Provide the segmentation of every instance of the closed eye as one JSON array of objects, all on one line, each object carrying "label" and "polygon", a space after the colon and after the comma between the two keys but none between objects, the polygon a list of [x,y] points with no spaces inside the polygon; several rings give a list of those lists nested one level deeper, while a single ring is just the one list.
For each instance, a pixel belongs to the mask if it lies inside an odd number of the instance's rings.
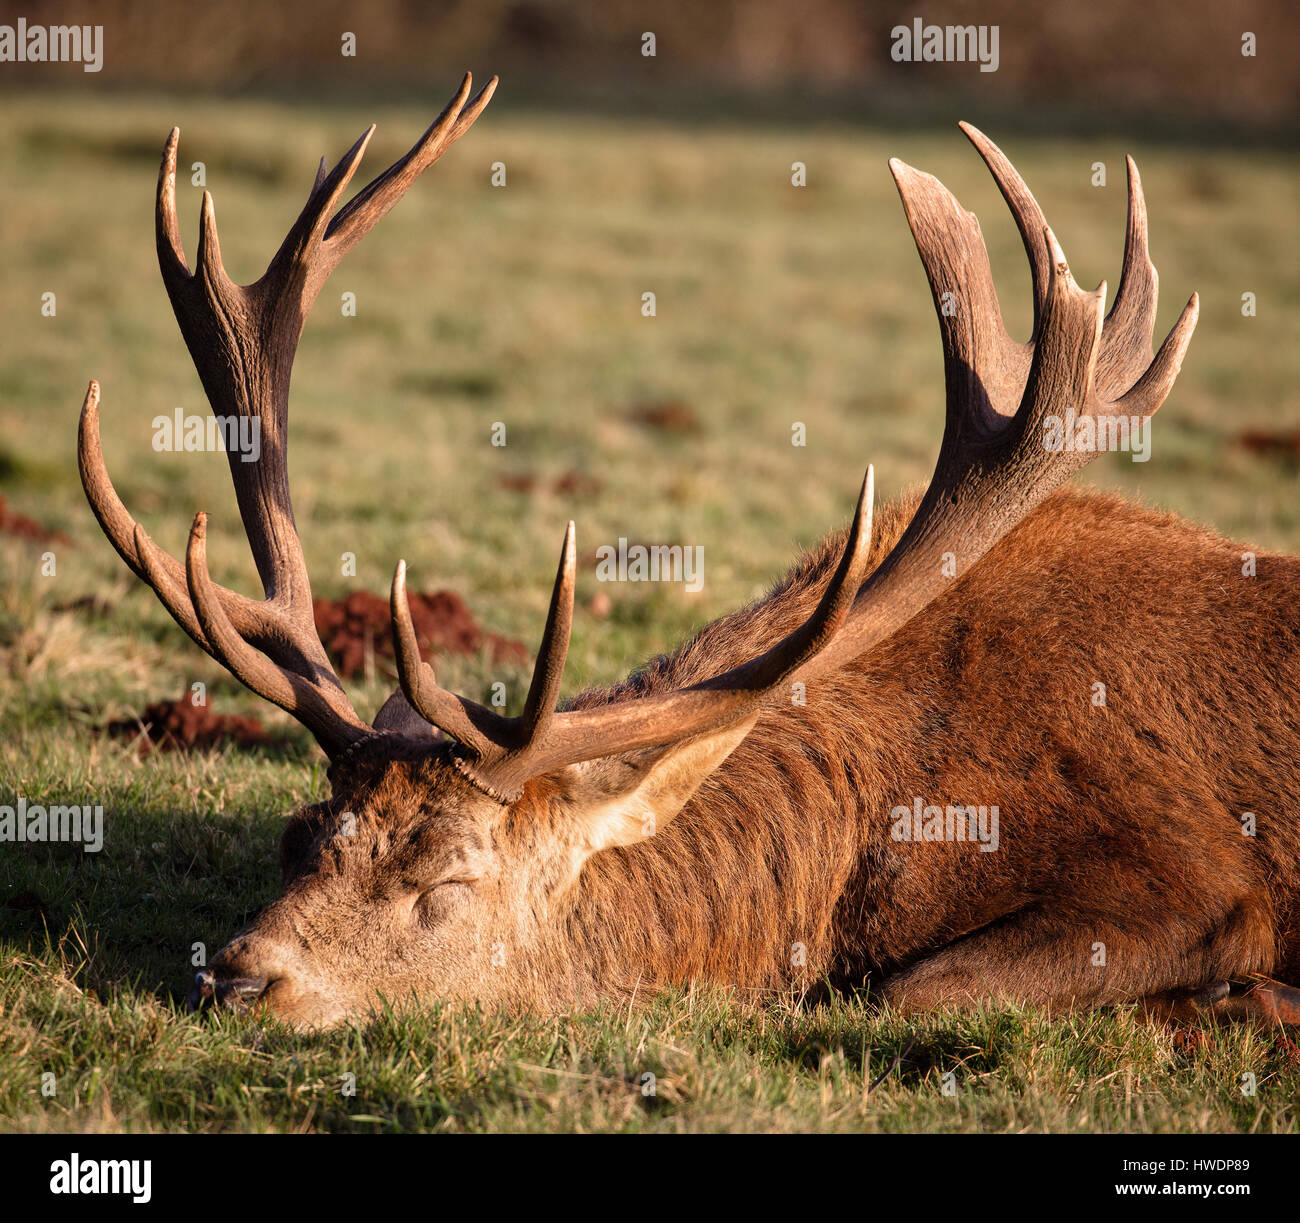
[{"label": "closed eye", "polygon": [[405,875],[401,885],[409,892],[417,895],[423,895],[442,887],[460,884],[471,885],[478,881],[479,875],[467,869],[463,863],[450,863],[439,869],[430,870],[427,874],[417,875],[413,873]]},{"label": "closed eye", "polygon": [[472,891],[476,878],[458,875],[412,885],[412,904],[415,905],[428,900],[451,899],[463,893],[467,894]]},{"label": "closed eye", "polygon": [[457,874],[450,876],[428,880],[416,885],[417,890],[422,894],[442,888],[454,886],[471,886],[476,882],[478,877],[466,874]]},{"label": "closed eye", "polygon": [[473,892],[473,880],[465,878],[453,878],[441,880],[425,887],[416,894],[412,901],[412,915],[418,919],[429,922],[451,915],[467,903]]}]

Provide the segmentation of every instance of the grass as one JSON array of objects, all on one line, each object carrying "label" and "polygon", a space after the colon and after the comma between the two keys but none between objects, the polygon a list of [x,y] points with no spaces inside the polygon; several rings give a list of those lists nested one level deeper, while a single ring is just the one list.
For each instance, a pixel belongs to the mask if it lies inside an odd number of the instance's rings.
[{"label": "grass", "polygon": [[[25,1130],[359,1132],[916,1132],[1292,1132],[1296,1125],[1296,1066],[1267,1035],[1245,1027],[1222,1035],[1208,1052],[1182,1053],[1167,1030],[1152,1027],[1130,1013],[1082,1016],[1055,1022],[1019,1010],[936,1016],[910,1022],[869,1013],[860,1002],[837,1002],[811,1009],[744,1006],[725,993],[699,990],[662,998],[631,1013],[583,1012],[556,1017],[505,1016],[437,1005],[421,1015],[389,1013],[364,1026],[307,1038],[242,1016],[196,1021],[139,992],[96,999],[56,970],[57,949],[47,957],[9,961],[0,991],[8,1021],[0,1073],[0,1127]],[[55,1093],[43,1096],[34,1077],[51,1074]],[[1240,1090],[1246,1070],[1257,1077],[1253,1095]]]},{"label": "grass", "polygon": [[[321,152],[337,157],[371,118],[381,124],[367,161],[372,173],[401,152],[438,106],[366,109],[122,96],[109,105],[11,96],[0,140],[6,341],[0,356],[0,490],[12,508],[69,537],[46,546],[0,536],[0,801],[102,802],[109,830],[100,855],[69,845],[0,845],[0,896],[39,895],[46,912],[0,907],[0,1127],[63,1130],[1297,1130],[1300,1068],[1288,1043],[1252,1028],[1208,1030],[1196,1045],[1125,1012],[1054,1020],[1010,1010],[903,1021],[850,998],[824,1005],[752,1004],[702,988],[628,1012],[520,1019],[443,1007],[310,1038],[240,1019],[192,1019],[175,1002],[192,974],[193,943],[214,949],[275,892],[273,850],[283,812],[325,792],[322,762],[301,731],[247,694],[190,644],[99,535],[75,479],[75,419],[87,379],[103,383],[105,450],[120,493],[156,540],[179,554],[194,509],[211,511],[209,558],[217,578],[251,591],[254,581],[221,457],[153,451],[152,417],[205,408],[156,272],[150,211],[157,160],[168,127],[182,125],[181,166],[204,161],[231,275],[254,279],[300,206]],[[318,595],[385,589],[396,557],[408,558],[413,587],[458,589],[488,628],[532,642],[540,632],[564,521],[576,518],[582,557],[619,538],[705,545],[705,590],[694,596],[671,584],[612,586],[609,614],[593,615],[594,566],[583,564],[567,688],[612,680],[701,623],[760,592],[801,548],[844,520],[868,459],[885,498],[928,476],[942,428],[941,362],[929,296],[884,163],[893,154],[939,175],[982,219],[1012,333],[1028,331],[1028,276],[1001,199],[956,129],[894,136],[871,128],[614,121],[515,111],[503,93],[480,123],[349,258],[326,287],[305,334],[293,381],[293,492]],[[1241,429],[1300,429],[1292,337],[1300,280],[1294,261],[1297,162],[1285,153],[1030,139],[995,132],[1036,191],[1084,284],[1117,277],[1124,218],[1123,153],[1141,164],[1162,286],[1161,334],[1194,287],[1202,294],[1202,319],[1177,390],[1155,422],[1151,463],[1104,456],[1084,475],[1268,548],[1300,548],[1296,465],[1236,445]],[[219,711],[256,713],[285,738],[267,750],[139,758],[99,728],[203,681]],[[445,679],[481,699],[497,679],[521,702],[523,675],[477,658],[450,661]],[[637,421],[653,405],[682,405],[698,428],[676,433]],[[192,254],[200,193],[184,173],[179,187],[183,234]],[[357,687],[358,708],[373,712],[392,683],[382,675]],[[569,471],[597,479],[567,497],[552,488]],[[536,476],[536,492],[511,491],[501,477]],[[794,160],[807,163],[808,187],[789,185]],[[74,608],[89,595],[107,604],[99,617]],[[1257,317],[1241,316],[1241,293],[1257,294]],[[488,185],[495,161],[507,166],[505,189]],[[342,553],[356,554],[357,578],[341,576]],[[794,421],[807,425],[807,446],[789,444]],[[356,318],[341,313],[341,293],[356,293]],[[658,296],[653,320],[639,311],[645,291]],[[490,445],[495,421],[507,425],[507,446]],[[1110,185],[1089,185],[1099,159]]]}]

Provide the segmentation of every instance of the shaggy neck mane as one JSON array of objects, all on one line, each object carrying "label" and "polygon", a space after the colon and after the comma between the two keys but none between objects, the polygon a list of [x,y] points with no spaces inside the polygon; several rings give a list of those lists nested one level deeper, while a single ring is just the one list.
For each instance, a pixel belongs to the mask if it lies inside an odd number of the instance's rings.
[{"label": "shaggy neck mane", "polygon": [[[568,957],[583,981],[616,993],[704,978],[762,992],[786,988],[802,971],[834,973],[849,966],[853,950],[836,944],[832,920],[837,904],[852,902],[847,890],[861,858],[863,810],[878,805],[877,752],[857,713],[866,696],[852,666],[809,687],[804,705],[783,701],[770,703],[747,738],[704,784],[673,822],[641,846],[599,852],[587,862],[567,899],[568,919],[557,924],[556,959]],[[587,708],[689,685],[743,662],[793,630],[812,613],[835,568],[846,537],[841,530],[805,556],[764,598],[710,624],[673,653],[655,658],[614,688],[584,692],[565,707]],[[871,568],[883,561],[909,521],[920,497],[914,496],[876,511]]]}]

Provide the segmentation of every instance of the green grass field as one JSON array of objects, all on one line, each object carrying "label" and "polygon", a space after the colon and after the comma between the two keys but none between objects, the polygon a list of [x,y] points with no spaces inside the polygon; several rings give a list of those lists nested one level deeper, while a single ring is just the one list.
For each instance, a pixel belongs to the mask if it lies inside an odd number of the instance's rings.
[{"label": "green grass field", "polygon": [[[848,1000],[825,1006],[755,1005],[704,988],[626,1011],[515,1019],[448,1008],[306,1037],[244,1019],[191,1018],[176,1001],[192,976],[191,944],[214,950],[276,891],[273,852],[284,812],[326,792],[323,758],[289,719],[257,702],[191,644],[100,536],[75,477],[76,417],[88,378],[102,381],[105,452],[120,494],[152,536],[179,556],[195,509],[211,511],[209,557],[216,579],[252,592],[255,581],[221,455],[155,453],[152,418],[206,409],[157,274],[151,217],[158,156],[170,125],[182,126],[181,167],[204,162],[230,274],[243,282],[258,276],[303,202],[321,153],[337,158],[371,119],[380,122],[361,179],[400,155],[442,105],[397,107],[8,96],[0,138],[4,342],[0,350],[0,495],[69,542],[44,545],[0,534],[0,799],[104,804],[105,847],[0,845],[0,1127],[24,1130],[1300,1130],[1300,1058],[1283,1038],[1243,1027],[1179,1037],[1128,1012],[1056,1020],[1010,1011],[903,1021]],[[929,294],[885,162],[892,154],[940,176],[982,219],[1012,333],[1028,332],[1028,277],[1014,228],[988,175],[955,127],[941,131],[610,120],[514,111],[505,95],[341,267],[320,297],[296,362],[292,421],[295,506],[318,596],[386,590],[396,558],[408,559],[413,589],[457,589],[487,628],[533,643],[540,633],[565,520],[575,518],[583,564],[566,690],[618,678],[698,625],[761,592],[803,548],[845,520],[868,460],[884,499],[929,476],[943,425],[942,365]],[[1142,168],[1162,289],[1161,336],[1194,288],[1202,294],[1201,322],[1177,388],[1155,422],[1151,462],[1104,455],[1085,475],[1265,548],[1300,549],[1297,461],[1238,446],[1241,430],[1300,430],[1294,339],[1300,272],[1294,258],[1300,180],[1294,155],[1072,139],[1054,144],[989,128],[1033,187],[1083,284],[1116,279],[1123,247],[1125,151]],[[139,757],[100,728],[204,681],[217,711],[257,713],[284,741],[261,751]],[[619,538],[704,545],[705,587],[619,584],[607,616],[592,615],[594,548]],[[522,701],[522,671],[462,657],[440,668],[444,680],[481,699],[497,679]],[[200,192],[183,172],[178,192],[187,251],[194,253]],[[653,405],[674,407],[695,429],[658,429],[636,418]],[[392,687],[381,673],[353,694],[368,716]],[[589,478],[571,495],[552,490],[568,472]],[[808,187],[790,186],[793,161],[807,163]],[[34,892],[48,917],[10,902]],[[491,163],[505,162],[507,186],[490,186]],[[341,577],[342,553],[356,554],[357,577]],[[656,293],[657,316],[641,316],[642,293]],[[807,446],[791,446],[793,422],[806,424]],[[1257,294],[1257,316],[1242,317],[1244,292]],[[528,475],[537,492],[505,487]]]}]

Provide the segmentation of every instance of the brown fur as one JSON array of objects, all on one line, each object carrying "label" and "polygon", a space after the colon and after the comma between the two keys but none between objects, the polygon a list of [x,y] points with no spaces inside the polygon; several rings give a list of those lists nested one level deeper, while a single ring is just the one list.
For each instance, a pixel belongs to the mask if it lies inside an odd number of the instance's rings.
[{"label": "brown fur", "polygon": [[[600,977],[709,978],[762,988],[789,980],[791,944],[806,943],[811,960],[843,980],[884,979],[990,927],[1025,932],[1007,940],[1007,958],[1035,949],[1010,972],[1020,997],[1045,1002],[1139,994],[1257,971],[1300,972],[1296,905],[1300,861],[1300,560],[1262,555],[1255,578],[1243,577],[1241,549],[1197,527],[1102,494],[1058,493],[882,648],[808,691],[808,705],[775,704],[675,822],[650,843],[593,857],[580,877],[565,937],[601,963]],[[766,600],[712,624],[689,645],[608,693],[585,694],[578,706],[705,678],[778,638],[809,614],[835,563],[843,537],[832,537],[802,562]],[[967,844],[894,842],[888,812],[920,795],[929,801],[998,804],[1002,846],[992,854]],[[874,554],[883,558],[910,517],[915,501],[883,512]],[[1091,944],[1107,942],[1109,967],[1090,966]],[[1258,836],[1243,837],[1240,815],[1256,812]],[[1091,704],[1093,682],[1106,684],[1106,707]]]},{"label": "brown fur", "polygon": [[[316,970],[293,969],[297,993],[267,991],[271,1007],[296,1022],[323,1022],[363,1008],[374,991],[549,1006],[702,979],[766,993],[818,980],[875,986],[908,1009],[996,996],[1053,1007],[1125,1001],[1262,972],[1300,976],[1300,559],[1261,554],[1256,577],[1242,576],[1242,548],[1188,523],[1104,494],[1064,490],[1048,501],[882,647],[808,686],[805,705],[776,700],[669,824],[641,842],[592,852],[586,823],[594,782],[571,769],[532,781],[511,808],[495,805],[448,766],[448,749],[385,737],[334,766],[335,801],[295,821],[286,835],[288,892],[219,962],[227,974],[266,967],[257,943],[288,945],[287,924]],[[768,597],[714,623],[675,653],[655,660],[613,689],[581,694],[571,709],[680,686],[747,659],[809,616],[836,563],[842,534],[807,555]],[[477,845],[490,864],[452,913],[425,924],[416,939],[391,913],[407,859],[459,853]],[[893,840],[891,810],[924,802],[998,805],[1000,846]],[[886,556],[916,506],[914,497],[878,512],[872,563]],[[345,805],[357,812],[358,835],[340,841],[336,823]],[[1242,835],[1244,812],[1256,814],[1256,836]],[[1093,684],[1105,684],[1105,707],[1093,704]]]}]

